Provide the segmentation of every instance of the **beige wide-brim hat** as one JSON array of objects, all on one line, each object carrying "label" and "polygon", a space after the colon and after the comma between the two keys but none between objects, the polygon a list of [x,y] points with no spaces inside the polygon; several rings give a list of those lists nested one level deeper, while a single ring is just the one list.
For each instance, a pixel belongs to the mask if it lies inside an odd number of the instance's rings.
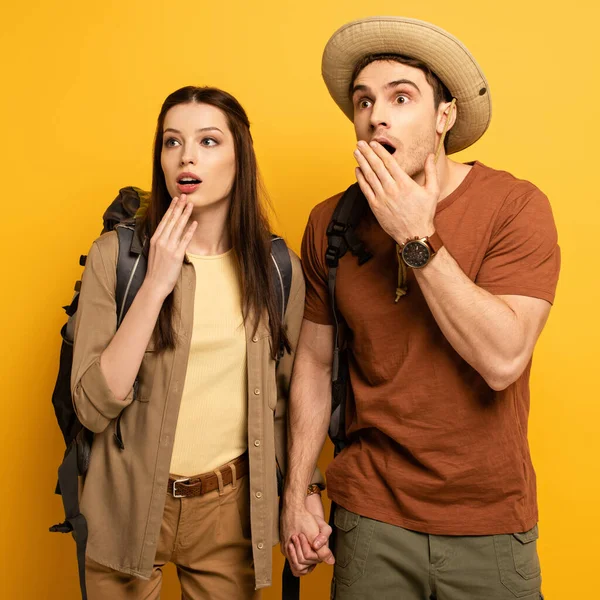
[{"label": "beige wide-brim hat", "polygon": [[348,93],[355,65],[367,55],[386,53],[400,54],[425,62],[446,86],[457,101],[457,121],[448,134],[448,155],[465,149],[479,139],[488,128],[491,117],[491,98],[488,84],[482,70],[465,46],[456,38],[444,30],[427,22],[403,17],[384,16],[366,18],[348,23],[336,31],[325,46],[322,62],[322,76],[333,99],[349,119],[353,121],[353,105]]}]

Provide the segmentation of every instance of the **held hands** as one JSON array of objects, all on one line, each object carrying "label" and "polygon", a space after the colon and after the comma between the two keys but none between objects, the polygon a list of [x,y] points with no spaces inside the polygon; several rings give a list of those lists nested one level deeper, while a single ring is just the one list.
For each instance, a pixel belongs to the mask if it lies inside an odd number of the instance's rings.
[{"label": "held hands", "polygon": [[152,289],[159,293],[164,300],[174,288],[182,268],[183,261],[186,250],[192,238],[198,222],[193,222],[186,227],[192,211],[193,203],[186,200],[186,196],[182,194],[181,198],[175,197],[158,226],[150,241],[150,247],[147,271],[145,281],[149,283]]},{"label": "held hands", "polygon": [[308,574],[313,571],[316,565],[321,562],[334,565],[335,560],[328,544],[332,529],[324,519],[324,513],[321,499],[319,494],[313,494],[306,497],[304,506],[295,508],[289,507],[284,507],[281,520],[281,545],[282,553],[288,558],[292,572],[296,577]]},{"label": "held hands", "polygon": [[409,238],[429,236],[434,232],[434,217],[440,193],[437,173],[433,154],[429,155],[425,163],[425,182],[423,186],[414,181],[398,164],[391,154],[381,145],[376,142],[367,143],[361,140],[357,145],[354,155],[359,167],[356,168],[356,177],[360,187],[381,227],[399,244],[404,244]]}]

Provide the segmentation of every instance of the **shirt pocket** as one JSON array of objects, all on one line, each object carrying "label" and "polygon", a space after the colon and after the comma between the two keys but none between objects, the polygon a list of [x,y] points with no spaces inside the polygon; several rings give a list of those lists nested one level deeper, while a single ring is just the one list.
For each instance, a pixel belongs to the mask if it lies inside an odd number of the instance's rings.
[{"label": "shirt pocket", "polygon": [[158,355],[153,340],[151,340],[144,354],[136,380],[134,384],[134,392],[133,399],[140,402],[148,402],[151,396],[157,367]]}]

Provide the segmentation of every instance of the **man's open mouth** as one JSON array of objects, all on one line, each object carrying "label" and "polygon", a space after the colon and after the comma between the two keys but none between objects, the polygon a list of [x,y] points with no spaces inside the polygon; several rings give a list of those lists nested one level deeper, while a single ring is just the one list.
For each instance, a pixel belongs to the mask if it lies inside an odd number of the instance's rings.
[{"label": "man's open mouth", "polygon": [[374,141],[378,143],[389,153],[393,155],[396,151],[396,147],[390,143],[390,142],[386,137],[382,136],[380,137],[376,137],[372,138],[372,141]]}]

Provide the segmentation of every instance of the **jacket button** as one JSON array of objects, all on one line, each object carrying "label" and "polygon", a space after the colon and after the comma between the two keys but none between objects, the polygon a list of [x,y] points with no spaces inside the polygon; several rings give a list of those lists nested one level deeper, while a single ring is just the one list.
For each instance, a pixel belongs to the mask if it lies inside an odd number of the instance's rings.
[{"label": "jacket button", "polygon": [[260,390],[259,388],[255,388],[254,390],[254,394],[256,395],[260,395]]},{"label": "jacket button", "polygon": [[259,341],[259,340],[258,336],[254,336],[252,339],[253,342],[255,343]]},{"label": "jacket button", "polygon": [[257,548],[261,550],[264,548],[264,544],[261,542],[257,544]]},{"label": "jacket button", "polygon": [[256,497],[257,498],[259,499],[262,498],[262,492],[259,491],[255,493]]},{"label": "jacket button", "polygon": [[261,443],[260,440],[255,440],[254,443],[255,446],[258,447],[259,447]]}]

